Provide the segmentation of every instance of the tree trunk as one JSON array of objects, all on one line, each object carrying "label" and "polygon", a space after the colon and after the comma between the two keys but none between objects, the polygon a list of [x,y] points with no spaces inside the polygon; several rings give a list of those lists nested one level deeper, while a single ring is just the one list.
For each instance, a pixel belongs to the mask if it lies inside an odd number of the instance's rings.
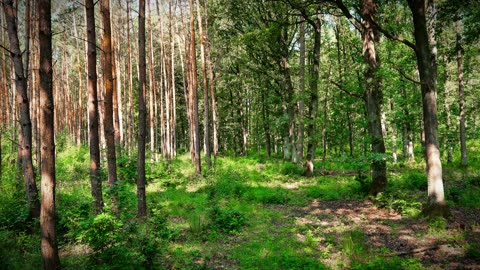
[{"label": "tree trunk", "polygon": [[97,83],[96,50],[96,40],[95,17],[93,0],[85,0],[85,7],[87,30],[86,34],[88,43],[87,48],[87,55],[88,77],[87,83],[88,95],[89,136],[90,158],[90,171],[91,193],[94,200],[93,204],[94,214],[100,214],[103,208],[102,185],[100,170],[100,151],[99,146],[100,142],[99,137],[99,113],[98,106]]},{"label": "tree trunk", "polygon": [[[393,164],[396,164],[397,162],[397,129],[395,121],[395,119],[392,119],[392,152]],[[394,115],[394,103],[393,99],[391,100],[390,101],[390,106],[391,114]]]},{"label": "tree trunk", "polygon": [[147,5],[148,9],[148,25],[149,47],[149,56],[148,60],[149,72],[149,121],[150,143],[150,148],[151,162],[153,163],[156,151],[155,128],[155,116],[154,112],[155,94],[155,84],[156,80],[155,79],[154,58],[153,35],[153,31],[151,21],[152,14],[150,8],[149,0]]},{"label": "tree trunk", "polygon": [[461,157],[461,166],[467,166],[468,162],[467,158],[466,135],[465,114],[466,116],[465,107],[464,80],[463,77],[462,43],[461,21],[457,19],[456,24],[456,38],[457,60],[458,78],[459,100],[459,115],[460,135]]},{"label": "tree trunk", "polygon": [[115,187],[117,182],[116,154],[114,133],[115,133],[113,122],[113,85],[112,62],[111,26],[110,19],[110,5],[109,0],[101,0],[101,14],[103,29],[103,35],[101,45],[104,57],[104,71],[103,69],[105,96],[104,103],[104,134],[107,147],[108,184],[112,192],[112,200],[114,211],[118,211],[116,204],[118,200]]},{"label": "tree trunk", "polygon": [[40,215],[40,205],[38,195],[38,191],[34,174],[32,158],[32,125],[30,117],[30,102],[28,96],[28,84],[22,61],[22,54],[18,37],[16,17],[14,9],[13,1],[5,1],[3,5],[10,45],[10,49],[14,68],[16,92],[16,97],[19,109],[20,117],[21,130],[19,133],[19,143],[20,159],[22,167],[30,216],[37,219]]},{"label": "tree trunk", "polygon": [[60,263],[57,244],[55,219],[55,190],[56,186],[55,173],[54,113],[53,92],[53,81],[52,44],[51,17],[51,5],[50,0],[38,0],[39,30],[40,60],[40,138],[42,151],[41,156],[41,212],[40,216],[41,238],[42,236],[41,244],[42,256],[44,269],[53,270],[60,269]]},{"label": "tree trunk", "polygon": [[382,99],[381,78],[377,75],[380,64],[378,57],[375,50],[375,44],[379,39],[378,31],[375,30],[371,23],[375,15],[376,5],[373,0],[362,0],[362,17],[366,19],[362,23],[363,54],[365,62],[368,66],[364,74],[366,84],[366,88],[364,94],[368,119],[368,125],[371,138],[371,148],[374,155],[371,165],[372,183],[370,194],[375,196],[385,188],[387,183],[386,168],[386,162],[383,156],[385,153],[385,148],[382,130],[381,115],[382,115],[381,108]]},{"label": "tree trunk", "polygon": [[309,71],[310,75],[309,85],[310,95],[310,101],[308,107],[308,113],[307,117],[309,120],[307,126],[307,133],[308,135],[307,146],[306,163],[304,173],[305,176],[309,177],[313,176],[314,170],[314,165],[315,153],[317,145],[316,132],[316,122],[318,110],[318,89],[319,73],[320,57],[321,35],[321,17],[320,12],[318,9],[315,21],[306,20],[311,24],[314,29],[314,43],[312,65]]},{"label": "tree trunk", "polygon": [[195,159],[196,170],[196,174],[199,175],[201,174],[201,168],[200,145],[199,127],[198,106],[198,101],[197,90],[198,92],[197,74],[195,42],[195,22],[194,5],[193,0],[190,0],[190,25],[191,33],[190,40],[190,52],[191,78],[191,96],[190,94],[192,105],[192,126],[193,130]]},{"label": "tree trunk", "polygon": [[196,0],[197,10],[197,19],[199,27],[200,47],[201,59],[202,75],[203,83],[204,105],[204,135],[205,155],[208,169],[212,168],[211,167],[211,160],[210,141],[210,137],[209,130],[210,132],[209,115],[209,101],[208,94],[209,88],[208,90],[207,75],[206,63],[205,48],[205,35],[203,31],[203,27],[201,11],[201,6],[199,0]]},{"label": "tree trunk", "polygon": [[297,148],[299,160],[304,158],[304,109],[305,105],[304,103],[305,81],[305,26],[303,22],[300,25],[300,35],[299,39],[300,46],[299,51],[300,49],[299,64],[299,91],[298,114],[298,126],[297,135],[298,133]]},{"label": "tree trunk", "polygon": [[145,0],[139,0],[139,17],[138,21],[139,25],[138,39],[139,69],[139,76],[138,109],[138,123],[139,127],[138,140],[138,151],[137,168],[138,172],[137,189],[138,206],[137,213],[137,217],[141,218],[146,216],[146,212],[145,171],[145,156],[146,134],[146,106],[145,99],[146,77],[146,42],[145,19]]},{"label": "tree trunk", "polygon": [[445,121],[446,132],[445,137],[445,146],[447,153],[447,163],[452,163],[453,161],[453,152],[452,131],[451,133],[452,126],[451,115],[450,102],[448,101],[450,96],[450,90],[448,86],[447,85],[449,81],[450,77],[450,73],[447,68],[446,70],[445,68],[445,83],[444,88],[445,86],[444,95],[444,108],[446,120]]},{"label": "tree trunk", "polygon": [[445,200],[442,173],[442,166],[440,158],[440,153],[437,134],[438,128],[436,94],[436,71],[434,58],[430,49],[429,38],[429,34],[427,30],[426,11],[426,5],[425,0],[407,0],[412,13],[413,19],[417,61],[421,83],[422,101],[426,152],[425,156],[428,185],[428,199],[426,207],[424,209],[424,214],[435,215],[447,215],[448,209]]}]

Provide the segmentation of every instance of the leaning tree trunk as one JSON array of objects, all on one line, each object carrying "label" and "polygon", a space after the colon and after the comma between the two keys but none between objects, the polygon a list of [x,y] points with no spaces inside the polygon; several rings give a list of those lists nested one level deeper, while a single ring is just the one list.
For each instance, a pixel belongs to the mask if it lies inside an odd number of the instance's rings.
[{"label": "leaning tree trunk", "polygon": [[364,94],[368,119],[368,127],[371,138],[371,148],[374,155],[371,165],[372,181],[370,192],[374,196],[383,191],[387,184],[386,167],[386,161],[384,160],[385,148],[381,120],[381,107],[382,99],[381,78],[377,75],[380,64],[378,56],[375,49],[375,44],[379,39],[378,31],[375,30],[372,24],[372,21],[375,14],[376,5],[373,0],[362,0],[362,16],[364,19],[362,26],[363,52],[364,59],[367,66],[364,74],[364,78],[366,82],[366,88]]},{"label": "leaning tree trunk", "polygon": [[146,77],[146,44],[145,21],[145,0],[139,0],[139,36],[138,42],[139,48],[138,47],[139,59],[139,77],[138,108],[138,123],[139,127],[138,142],[138,150],[137,167],[138,171],[137,188],[138,203],[137,216],[141,218],[146,216],[146,204],[145,181],[145,155],[146,133],[146,106],[145,99]]},{"label": "leaning tree trunk", "polygon": [[89,135],[90,149],[90,171],[91,193],[94,200],[93,204],[94,212],[97,214],[101,213],[103,207],[102,186],[100,170],[100,151],[99,146],[100,142],[99,137],[99,111],[98,106],[97,83],[96,50],[96,40],[95,17],[93,0],[85,0],[85,6],[87,29],[87,39],[88,43],[87,48],[87,60],[88,78],[87,82],[88,96]]},{"label": "leaning tree trunk", "polygon": [[22,61],[22,54],[18,37],[16,17],[13,4],[13,1],[5,1],[3,5],[10,45],[10,49],[14,66],[15,79],[15,83],[17,91],[17,100],[20,114],[21,132],[19,133],[20,155],[26,190],[27,200],[29,208],[30,217],[37,218],[40,216],[40,204],[38,196],[38,191],[35,180],[32,159],[32,125],[30,117],[30,102],[28,97],[27,80],[26,75],[28,71],[24,71],[24,67]]},{"label": "leaning tree trunk", "polygon": [[433,215],[444,215],[448,214],[448,208],[445,200],[442,173],[442,166],[440,158],[440,153],[437,134],[438,128],[436,94],[436,71],[434,57],[430,49],[429,38],[429,34],[427,30],[426,11],[426,5],[425,0],[407,0],[412,13],[413,19],[417,61],[421,83],[422,101],[424,126],[425,140],[425,152],[426,169],[428,185],[428,193],[427,204],[424,209],[424,214]]},{"label": "leaning tree trunk", "polygon": [[41,153],[41,212],[40,216],[41,238],[41,249],[44,269],[52,270],[56,269],[60,269],[60,263],[57,244],[55,219],[55,189],[56,185],[55,172],[55,154],[54,131],[54,113],[53,90],[53,74],[52,51],[51,12],[51,5],[50,0],[39,0],[37,5],[39,18],[40,72],[40,140],[42,152]]}]

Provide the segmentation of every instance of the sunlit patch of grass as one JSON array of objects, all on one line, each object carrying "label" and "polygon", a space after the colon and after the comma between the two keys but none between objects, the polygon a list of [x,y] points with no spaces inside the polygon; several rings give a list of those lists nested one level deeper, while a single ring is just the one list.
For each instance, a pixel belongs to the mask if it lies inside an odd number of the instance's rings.
[{"label": "sunlit patch of grass", "polygon": [[312,199],[316,198],[324,200],[337,200],[357,198],[362,195],[356,192],[358,183],[353,181],[352,177],[327,177],[323,176],[318,178],[316,183],[309,186],[306,186],[299,188],[304,192],[308,198]]}]

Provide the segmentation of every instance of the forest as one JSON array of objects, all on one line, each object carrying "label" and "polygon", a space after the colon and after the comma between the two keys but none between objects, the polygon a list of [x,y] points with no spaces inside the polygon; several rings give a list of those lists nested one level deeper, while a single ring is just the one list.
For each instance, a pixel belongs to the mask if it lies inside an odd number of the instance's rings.
[{"label": "forest", "polygon": [[154,0],[0,0],[0,269],[373,269],[480,269],[480,136],[477,129],[480,122],[480,0]]}]

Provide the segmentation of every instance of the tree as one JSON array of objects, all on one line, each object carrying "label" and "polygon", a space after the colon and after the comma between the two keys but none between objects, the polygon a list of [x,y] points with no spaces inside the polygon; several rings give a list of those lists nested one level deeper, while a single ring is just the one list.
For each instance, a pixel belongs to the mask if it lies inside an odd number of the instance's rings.
[{"label": "tree", "polygon": [[465,111],[465,93],[464,88],[465,88],[463,68],[462,37],[461,25],[461,21],[457,20],[455,23],[456,35],[457,64],[458,76],[458,82],[459,104],[459,116],[460,134],[461,156],[461,166],[467,166],[468,162],[467,157],[466,136]]},{"label": "tree", "polygon": [[[103,29],[103,35],[101,43],[104,58],[103,63],[103,70],[105,94],[105,100],[104,105],[105,109],[104,116],[104,134],[107,146],[107,157],[108,179],[108,185],[113,190],[117,182],[116,154],[115,149],[115,138],[114,136],[115,132],[113,122],[113,85],[112,62],[111,26],[110,19],[110,5],[109,0],[101,0],[100,6]],[[116,200],[116,196],[115,192],[112,192],[113,195],[114,205]]]},{"label": "tree", "polygon": [[34,218],[40,217],[40,204],[38,196],[38,191],[34,174],[32,158],[32,125],[30,115],[30,101],[28,95],[28,81],[27,76],[28,72],[24,68],[18,35],[18,28],[16,14],[14,10],[14,1],[10,0],[8,1],[3,1],[3,8],[7,25],[7,30],[10,43],[10,51],[13,63],[15,76],[15,84],[17,92],[17,100],[19,109],[21,126],[21,131],[19,134],[19,142],[21,154],[20,156],[22,167],[30,216]]},{"label": "tree", "polygon": [[39,17],[39,40],[40,52],[39,56],[40,64],[40,140],[42,152],[40,156],[41,160],[41,212],[40,216],[41,238],[41,246],[43,263],[44,269],[53,270],[60,269],[60,263],[57,244],[55,219],[55,191],[56,185],[55,172],[54,113],[53,90],[53,74],[52,51],[51,4],[50,0],[39,0],[37,4],[37,13]]},{"label": "tree", "polygon": [[137,188],[138,205],[137,216],[141,218],[146,216],[146,204],[145,181],[145,162],[146,128],[146,106],[145,99],[146,77],[146,42],[145,19],[145,0],[139,0],[139,15],[138,20],[139,26],[138,39],[139,68],[138,101],[138,123],[139,127],[138,140],[138,146],[137,169],[138,173]]},{"label": "tree", "polygon": [[93,204],[94,212],[97,214],[101,212],[103,208],[102,185],[100,171],[100,151],[99,146],[100,142],[99,137],[99,121],[98,98],[97,91],[96,44],[96,40],[95,17],[93,0],[85,0],[85,9],[87,28],[86,34],[88,43],[87,54],[88,78],[87,82],[88,96],[89,135],[90,149],[90,171],[91,193],[94,200]]},{"label": "tree", "polygon": [[414,49],[415,49],[421,84],[423,115],[425,138],[425,156],[428,187],[428,192],[427,205],[425,206],[424,213],[434,215],[445,215],[448,213],[447,206],[445,199],[442,174],[442,166],[440,158],[440,153],[437,133],[438,129],[436,93],[436,68],[429,41],[429,34],[427,26],[427,0],[407,0],[413,19],[415,43]]},{"label": "tree", "polygon": [[201,174],[201,168],[200,145],[200,139],[198,109],[198,98],[197,94],[198,90],[197,75],[196,54],[195,43],[195,22],[194,5],[193,0],[190,0],[190,46],[189,53],[191,69],[190,84],[190,95],[189,100],[191,103],[190,111],[191,115],[191,123],[192,135],[191,143],[193,143],[194,149],[195,160],[194,160],[196,167],[196,174],[199,175]]}]

